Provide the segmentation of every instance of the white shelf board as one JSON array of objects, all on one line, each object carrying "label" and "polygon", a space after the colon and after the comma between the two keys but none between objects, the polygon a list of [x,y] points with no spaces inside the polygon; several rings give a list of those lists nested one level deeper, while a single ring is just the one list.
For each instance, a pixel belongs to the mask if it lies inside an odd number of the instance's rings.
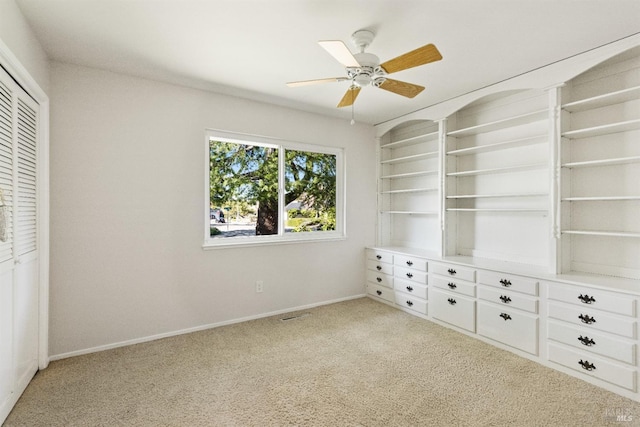
[{"label": "white shelf board", "polygon": [[623,164],[640,162],[640,156],[633,156],[629,157],[607,159],[595,160],[579,162],[570,162],[562,164],[562,167],[570,168],[589,167],[602,166]]},{"label": "white shelf board", "polygon": [[400,194],[411,193],[430,192],[434,192],[438,191],[438,188],[410,188],[412,189],[391,190],[382,191],[381,194]]},{"label": "white shelf board", "polygon": [[640,119],[627,120],[629,121],[613,123],[581,129],[572,130],[562,133],[562,137],[573,139],[585,138],[627,131],[640,129]]},{"label": "white shelf board", "polygon": [[635,86],[629,88],[592,97],[567,103],[562,106],[563,109],[570,112],[576,112],[599,108],[638,99],[640,98],[640,86]]},{"label": "white shelf board", "polygon": [[539,213],[548,214],[548,209],[524,208],[464,208],[447,208],[446,211],[461,212],[512,212],[516,213],[520,212],[524,213],[526,212]]},{"label": "white shelf board", "polygon": [[437,131],[424,134],[387,143],[381,145],[380,148],[391,148],[408,145],[411,145],[435,139],[437,139],[439,132]]},{"label": "white shelf board", "polygon": [[640,196],[592,196],[590,197],[570,197],[562,198],[561,201],[627,201],[640,200]]},{"label": "white shelf board", "polygon": [[469,127],[451,131],[446,134],[449,136],[464,136],[488,132],[496,130],[534,122],[548,118],[548,109],[544,109],[498,120]]},{"label": "white shelf board", "polygon": [[387,175],[379,177],[382,179],[393,179],[406,178],[422,176],[436,174],[439,172],[436,170],[430,170],[426,171],[414,172]]},{"label": "white shelf board", "polygon": [[535,164],[524,165],[495,168],[483,169],[455,172],[447,173],[447,176],[456,177],[477,175],[486,174],[506,173],[513,172],[547,168],[547,163],[539,163]]},{"label": "white shelf board", "polygon": [[383,160],[379,163],[383,164],[389,164],[407,162],[415,161],[428,158],[437,157],[439,153],[437,151],[433,152],[430,152],[401,157]]},{"label": "white shelf board", "polygon": [[388,211],[380,211],[381,214],[393,214],[412,215],[436,215],[439,213],[436,211],[404,211],[390,210]]},{"label": "white shelf board", "polygon": [[543,134],[529,137],[511,140],[488,144],[464,148],[449,151],[445,154],[459,156],[476,154],[477,153],[493,151],[509,148],[514,147],[529,145],[547,142],[547,134]]},{"label": "white shelf board", "polygon": [[511,193],[507,194],[479,194],[459,195],[447,196],[446,199],[465,199],[488,198],[501,198],[524,197],[537,197],[548,196],[548,193]]},{"label": "white shelf board", "polygon": [[635,232],[613,231],[605,231],[583,230],[564,230],[560,231],[564,234],[581,235],[603,236],[614,237],[621,237],[640,238],[640,232]]}]

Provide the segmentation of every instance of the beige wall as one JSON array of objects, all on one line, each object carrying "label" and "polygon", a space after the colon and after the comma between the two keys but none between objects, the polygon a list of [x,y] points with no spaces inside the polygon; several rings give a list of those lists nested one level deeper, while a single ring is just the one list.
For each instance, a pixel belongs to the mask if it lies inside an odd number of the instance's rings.
[{"label": "beige wall", "polygon": [[[375,148],[373,127],[288,109],[112,73],[53,62],[51,68],[51,270],[50,355],[57,356],[174,331],[364,294],[364,246],[375,243]],[[214,128],[269,136],[295,141],[346,148],[347,180],[347,240],[341,241],[306,243],[261,247],[203,250],[204,172],[204,128]],[[264,280],[264,293],[255,294],[255,280]]]},{"label": "beige wall", "polygon": [[0,39],[11,51],[23,65],[45,93],[49,94],[49,62],[45,53],[14,0],[0,0]]}]

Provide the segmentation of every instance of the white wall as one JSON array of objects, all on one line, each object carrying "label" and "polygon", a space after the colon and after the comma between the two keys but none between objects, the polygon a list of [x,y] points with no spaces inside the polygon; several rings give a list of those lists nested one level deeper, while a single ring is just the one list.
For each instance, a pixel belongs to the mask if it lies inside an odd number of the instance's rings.
[{"label": "white wall", "polygon": [[47,56],[20,10],[14,0],[0,0],[0,40],[4,43],[27,70],[40,87],[45,93],[49,93],[49,63]]},{"label": "white wall", "polygon": [[[364,293],[364,246],[374,244],[375,220],[375,148],[373,127],[273,106],[93,69],[53,62],[51,68],[51,268],[50,353],[53,357],[126,341]],[[238,249],[203,250],[204,128],[216,128],[316,144],[346,147],[347,177],[347,239],[343,241],[308,243]],[[264,280],[264,294],[255,294],[254,282]]]}]

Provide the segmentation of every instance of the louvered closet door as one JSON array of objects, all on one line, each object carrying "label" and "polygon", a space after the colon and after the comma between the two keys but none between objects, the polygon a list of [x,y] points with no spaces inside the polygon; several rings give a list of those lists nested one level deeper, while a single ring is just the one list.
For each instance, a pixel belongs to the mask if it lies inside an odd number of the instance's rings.
[{"label": "louvered closet door", "polygon": [[37,230],[37,172],[38,106],[11,78],[4,70],[0,67],[0,188],[1,192],[0,203],[0,424],[38,369],[38,343],[39,309]]}]

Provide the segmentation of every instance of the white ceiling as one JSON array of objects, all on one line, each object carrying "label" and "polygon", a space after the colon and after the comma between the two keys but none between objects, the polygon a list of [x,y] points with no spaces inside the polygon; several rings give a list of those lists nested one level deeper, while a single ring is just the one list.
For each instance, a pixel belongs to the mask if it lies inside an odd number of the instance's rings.
[{"label": "white ceiling", "polygon": [[355,105],[356,121],[377,124],[631,35],[640,31],[640,1],[636,0],[16,0],[49,56],[53,60],[99,68],[233,95],[319,113],[350,119],[351,108],[335,108],[348,86],[348,82],[293,88],[286,87],[286,82],[344,75],[344,69],[317,44],[318,40],[341,39],[356,53],[349,36],[358,29],[372,29],[377,35],[367,51],[376,54],[383,62],[428,43],[436,44],[444,60],[393,74],[392,78],[425,86],[426,90],[412,100],[371,86],[362,90]]}]

